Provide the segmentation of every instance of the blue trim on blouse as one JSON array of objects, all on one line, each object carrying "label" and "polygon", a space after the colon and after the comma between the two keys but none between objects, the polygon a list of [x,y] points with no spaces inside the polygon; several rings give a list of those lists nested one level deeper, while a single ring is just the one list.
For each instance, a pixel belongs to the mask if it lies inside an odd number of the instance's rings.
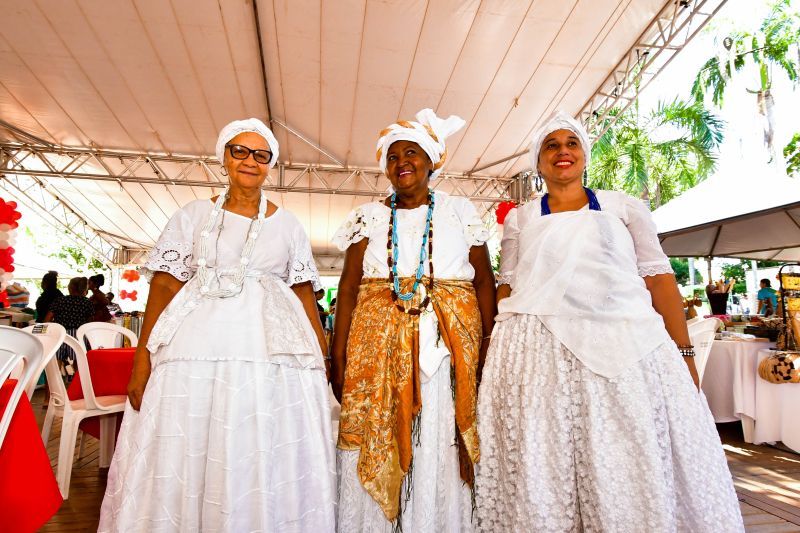
[{"label": "blue trim on blouse", "polygon": [[[583,187],[589,201],[589,210],[601,211],[601,208],[595,193],[591,188]],[[546,193],[541,199],[541,216],[552,214],[549,205],[549,193]]]}]

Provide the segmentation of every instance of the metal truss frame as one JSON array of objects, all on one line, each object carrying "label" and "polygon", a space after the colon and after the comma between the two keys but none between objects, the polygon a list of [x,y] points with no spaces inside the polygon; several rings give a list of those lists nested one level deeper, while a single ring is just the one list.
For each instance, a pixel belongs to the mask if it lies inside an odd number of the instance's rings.
[{"label": "metal truss frame", "polygon": [[727,2],[727,0],[669,0],[655,19],[642,33],[636,43],[622,59],[600,86],[596,92],[585,104],[579,115],[593,139],[601,137],[614,123],[618,115],[610,113],[617,108],[620,114],[627,110],[636,100],[639,94],[705,26]]},{"label": "metal truss frame", "polygon": [[[43,145],[32,143],[0,142],[0,159],[7,162],[2,170],[6,175],[31,176],[42,178],[66,178],[80,180],[113,181],[121,184],[127,182],[200,187],[224,187],[227,181],[222,172],[222,165],[214,158],[199,156],[163,155],[134,152]],[[375,197],[384,195],[390,183],[379,169],[317,164],[279,163],[267,178],[264,188],[275,192],[344,195]],[[497,177],[488,175],[444,173],[435,181],[435,187],[477,202],[494,203],[517,196],[516,177]]]},{"label": "metal truss frame", "polygon": [[54,227],[63,230],[67,236],[77,245],[106,265],[118,264],[119,256],[121,249],[106,239],[63,201],[60,197],[49,189],[43,181],[34,176],[10,175],[0,176],[0,188],[6,192],[21,204],[34,211]]},{"label": "metal truss frame", "polygon": [[[66,147],[34,142],[1,142],[0,147],[0,187],[56,227],[64,230],[85,250],[108,265],[132,264],[141,260],[148,249],[125,237],[108,234],[94,227],[57,192],[58,179],[105,181],[120,183],[135,183],[220,188],[225,186],[227,180],[218,161],[212,157],[151,154],[139,152]],[[265,182],[265,189],[281,193],[324,194],[345,196],[380,197],[385,195],[390,183],[378,168],[349,168],[332,165],[279,163]],[[471,199],[479,204],[479,212],[491,229],[495,230],[493,206],[498,202],[509,199],[521,201],[528,197],[524,176],[496,177],[487,175],[443,173],[434,183],[436,189]],[[342,258],[338,256],[315,255],[321,272],[340,272]]]}]

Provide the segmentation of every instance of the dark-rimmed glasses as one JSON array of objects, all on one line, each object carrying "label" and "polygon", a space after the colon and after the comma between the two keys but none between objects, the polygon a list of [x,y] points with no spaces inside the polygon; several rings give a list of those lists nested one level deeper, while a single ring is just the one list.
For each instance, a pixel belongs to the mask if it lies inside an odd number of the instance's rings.
[{"label": "dark-rimmed glasses", "polygon": [[239,160],[245,160],[252,154],[255,161],[261,164],[268,164],[272,158],[272,152],[268,150],[254,150],[246,146],[235,144],[226,144],[225,146],[229,151],[232,158]]}]

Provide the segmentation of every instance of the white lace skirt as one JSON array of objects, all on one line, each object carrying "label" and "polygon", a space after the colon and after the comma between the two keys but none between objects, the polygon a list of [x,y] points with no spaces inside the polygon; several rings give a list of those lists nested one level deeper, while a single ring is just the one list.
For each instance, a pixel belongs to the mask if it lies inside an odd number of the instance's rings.
[{"label": "white lace skirt", "polygon": [[[402,528],[405,533],[451,533],[472,531],[472,508],[470,491],[459,476],[458,448],[455,443],[455,415],[450,380],[449,357],[443,360],[439,368],[430,381],[421,385],[422,405],[420,424],[420,444],[413,447],[413,472],[411,496],[402,515]],[[356,469],[360,452],[337,450],[337,462],[339,479],[338,532],[343,533],[392,533],[392,524],[385,517],[380,507],[362,487]],[[404,481],[402,495],[406,489]]]},{"label": "white lace skirt", "polygon": [[335,468],[327,385],[324,371],[268,362],[183,360],[163,363],[154,367],[138,414],[128,404],[109,474],[99,525],[99,532],[218,532],[268,531],[273,532],[329,532],[335,529]]},{"label": "white lace skirt", "polygon": [[664,344],[616,378],[608,379],[589,371],[533,315],[517,315],[496,325],[479,393],[478,424],[482,456],[477,472],[476,491],[479,530],[493,533],[524,531],[561,532],[593,531],[600,532],[654,531],[731,532],[744,531],[739,506],[720,441],[703,395],[697,391],[674,344]]}]

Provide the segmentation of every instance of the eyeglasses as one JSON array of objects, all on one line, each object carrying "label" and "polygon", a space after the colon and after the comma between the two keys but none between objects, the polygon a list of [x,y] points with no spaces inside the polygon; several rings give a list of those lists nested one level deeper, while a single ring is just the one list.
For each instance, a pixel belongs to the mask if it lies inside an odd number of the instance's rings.
[{"label": "eyeglasses", "polygon": [[226,146],[229,150],[232,157],[238,160],[245,160],[252,154],[255,161],[261,164],[269,164],[273,155],[271,151],[267,150],[254,150],[242,145],[234,144],[227,144]]}]

